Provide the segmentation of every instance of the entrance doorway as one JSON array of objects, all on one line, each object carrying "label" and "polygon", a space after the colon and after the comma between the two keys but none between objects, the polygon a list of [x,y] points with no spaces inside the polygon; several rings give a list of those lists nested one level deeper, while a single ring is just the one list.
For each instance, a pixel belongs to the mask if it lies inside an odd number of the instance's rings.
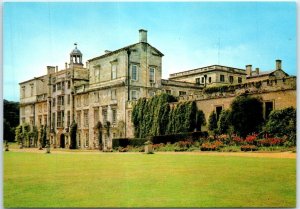
[{"label": "entrance doorway", "polygon": [[65,138],[64,134],[61,134],[60,139],[60,146],[61,148],[65,148]]}]

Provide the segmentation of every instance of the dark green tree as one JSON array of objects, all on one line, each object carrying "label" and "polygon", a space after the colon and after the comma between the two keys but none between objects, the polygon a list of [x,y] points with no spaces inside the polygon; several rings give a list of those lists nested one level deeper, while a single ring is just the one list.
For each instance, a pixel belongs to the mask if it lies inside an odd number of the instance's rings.
[{"label": "dark green tree", "polygon": [[216,131],[218,127],[217,122],[217,116],[214,110],[210,115],[208,121],[208,129],[211,131]]},{"label": "dark green tree", "polygon": [[260,98],[252,97],[247,95],[243,95],[235,98],[233,102],[231,103],[230,122],[232,125],[234,130],[238,135],[242,137],[246,137],[249,134],[256,132],[256,133],[260,131],[263,121],[263,108],[262,103]]},{"label": "dark green tree", "polygon": [[73,121],[70,127],[70,138],[71,140],[70,145],[70,149],[76,149],[77,147],[76,135],[77,133],[77,123],[74,121]]},{"label": "dark green tree", "polygon": [[195,126],[197,130],[195,131],[201,131],[201,127],[202,125],[206,125],[205,115],[204,114],[202,110],[198,110],[197,112],[196,121],[196,126]]},{"label": "dark green tree", "polygon": [[287,136],[292,145],[296,145],[296,109],[292,107],[290,107],[280,110],[274,110],[270,113],[269,118],[267,122],[265,127],[265,131],[275,136],[280,137]]},{"label": "dark green tree", "polygon": [[228,133],[230,125],[231,125],[230,122],[230,110],[222,110],[218,121],[218,130],[220,134],[223,134]]},{"label": "dark green tree", "polygon": [[19,103],[17,102],[10,101],[4,100],[3,105],[3,132],[4,140],[11,142],[13,142],[15,138],[16,128],[19,124]]}]

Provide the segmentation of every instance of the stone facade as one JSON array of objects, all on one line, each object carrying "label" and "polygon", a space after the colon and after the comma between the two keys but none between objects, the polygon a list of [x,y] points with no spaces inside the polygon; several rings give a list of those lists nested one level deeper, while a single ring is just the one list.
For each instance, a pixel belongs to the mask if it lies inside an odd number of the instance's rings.
[{"label": "stone facade", "polygon": [[[199,108],[204,111],[207,120],[211,112],[215,110],[219,113],[223,109],[227,109],[236,95],[246,93],[262,97],[265,106],[266,116],[270,109],[279,109],[290,106],[296,107],[296,78],[288,76],[281,68],[281,62],[276,61],[276,69],[268,73],[253,72],[249,65],[244,69],[235,68],[218,65],[214,65],[178,73],[171,74],[169,80],[162,79],[162,53],[147,42],[147,30],[139,30],[139,42],[113,51],[107,51],[102,55],[88,60],[85,67],[82,62],[82,54],[75,43],[75,48],[70,54],[70,62],[65,64],[65,69],[60,70],[56,67],[48,66],[46,75],[26,81],[20,83],[20,123],[27,123],[39,127],[47,125],[48,139],[53,147],[67,148],[70,144],[70,125],[75,121],[78,126],[76,139],[78,148],[85,149],[98,149],[101,143],[104,150],[111,147],[113,138],[134,137],[134,129],[130,119],[133,105],[138,98],[151,96],[164,92],[178,97],[180,101],[185,100],[195,100]],[[218,90],[217,86],[225,86]]]}]

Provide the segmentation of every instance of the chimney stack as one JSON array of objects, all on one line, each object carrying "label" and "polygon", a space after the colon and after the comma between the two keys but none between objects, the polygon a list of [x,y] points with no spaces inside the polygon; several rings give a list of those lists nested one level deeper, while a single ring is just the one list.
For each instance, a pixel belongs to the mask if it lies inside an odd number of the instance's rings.
[{"label": "chimney stack", "polygon": [[58,71],[58,66],[55,67],[56,71],[57,73]]},{"label": "chimney stack", "polygon": [[246,65],[246,75],[248,76],[252,76],[252,65]]},{"label": "chimney stack", "polygon": [[139,42],[147,43],[147,30],[141,29],[139,31]]},{"label": "chimney stack", "polygon": [[282,69],[281,66],[282,61],[280,60],[276,60],[276,70]]},{"label": "chimney stack", "polygon": [[67,66],[67,62],[65,62],[65,69],[69,68]]},{"label": "chimney stack", "polygon": [[51,66],[47,66],[47,74],[51,74],[55,73],[55,67]]},{"label": "chimney stack", "polygon": [[255,69],[256,75],[259,75],[259,68],[257,68]]}]

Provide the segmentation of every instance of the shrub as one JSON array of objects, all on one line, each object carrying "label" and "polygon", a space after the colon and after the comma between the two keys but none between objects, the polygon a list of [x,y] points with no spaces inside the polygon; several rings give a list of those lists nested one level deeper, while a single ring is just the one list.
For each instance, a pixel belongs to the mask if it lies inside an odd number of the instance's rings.
[{"label": "shrub", "polygon": [[267,122],[265,127],[265,131],[275,136],[280,137],[288,136],[288,141],[292,143],[292,145],[296,145],[296,112],[295,108],[291,107],[280,110],[274,110],[270,113],[269,118]]},{"label": "shrub", "polygon": [[280,138],[266,138],[259,141],[259,143],[260,146],[266,146],[264,147],[275,146],[282,146],[284,144],[285,140]]},{"label": "shrub", "polygon": [[230,123],[230,110],[222,110],[218,121],[217,124],[219,133],[222,134],[228,133],[229,132],[229,128],[231,124]]},{"label": "shrub", "polygon": [[223,143],[219,141],[214,141],[216,142],[207,142],[202,144],[200,148],[201,151],[215,151],[220,150],[220,148],[224,147]]},{"label": "shrub", "polygon": [[217,130],[218,127],[217,122],[217,116],[214,110],[210,115],[208,121],[208,128],[210,131],[214,131]]},{"label": "shrub", "polygon": [[244,141],[248,144],[255,144],[257,140],[257,135],[255,134],[251,135],[248,135],[245,139]]},{"label": "shrub", "polygon": [[114,138],[112,141],[112,145],[113,149],[115,149],[119,147],[123,147],[124,148],[128,146],[137,147],[144,146],[145,142],[148,140],[144,138]]},{"label": "shrub", "polygon": [[257,151],[258,149],[258,147],[254,145],[244,145],[242,146],[241,147],[241,151]]},{"label": "shrub", "polygon": [[260,129],[263,121],[263,109],[261,99],[244,95],[243,96],[239,96],[235,98],[233,102],[231,104],[231,109],[229,118],[234,130],[238,135],[242,137],[246,137],[249,134],[254,132],[258,133]]},{"label": "shrub", "polygon": [[70,138],[71,140],[70,145],[70,149],[76,149],[77,147],[76,138],[77,128],[77,124],[74,120],[72,124],[71,123],[70,134]]},{"label": "shrub", "polygon": [[155,136],[151,137],[151,140],[153,144],[158,144],[162,143],[167,144],[168,142],[172,144],[181,141],[195,141],[200,139],[201,138],[205,138],[209,135],[208,134],[207,132],[202,132],[198,131],[200,132],[189,132],[176,134],[172,134],[159,136]]}]

